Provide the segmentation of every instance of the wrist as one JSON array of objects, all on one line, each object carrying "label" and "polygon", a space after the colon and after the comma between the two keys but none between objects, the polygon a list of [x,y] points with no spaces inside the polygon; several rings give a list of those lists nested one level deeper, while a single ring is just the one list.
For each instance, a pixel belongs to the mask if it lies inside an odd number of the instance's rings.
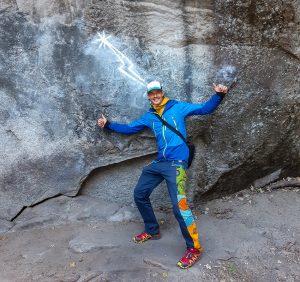
[{"label": "wrist", "polygon": [[109,128],[109,124],[111,123],[107,120],[104,126],[104,128]]},{"label": "wrist", "polygon": [[216,96],[217,95],[222,99],[225,97],[226,93],[222,92],[216,92]]}]

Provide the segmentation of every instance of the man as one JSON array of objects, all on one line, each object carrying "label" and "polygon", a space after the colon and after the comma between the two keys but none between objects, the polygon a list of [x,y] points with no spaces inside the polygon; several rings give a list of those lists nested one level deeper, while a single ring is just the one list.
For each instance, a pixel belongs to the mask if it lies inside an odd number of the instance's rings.
[{"label": "man", "polygon": [[98,125],[102,128],[106,128],[119,133],[128,134],[132,134],[141,131],[147,127],[152,130],[156,138],[158,149],[158,157],[150,164],[144,167],[142,173],[134,190],[134,199],[137,206],[144,221],[145,229],[141,234],[135,236],[132,240],[136,243],[143,243],[149,240],[155,240],[161,237],[159,229],[159,225],[154,214],[149,197],[153,190],[165,179],[171,200],[174,214],[179,224],[183,236],[186,242],[187,250],[182,258],[178,261],[177,265],[181,268],[187,268],[191,266],[199,259],[202,252],[202,248],[199,242],[197,228],[191,211],[188,205],[186,197],[186,172],[189,150],[185,142],[175,133],[163,124],[156,115],[158,115],[175,128],[186,138],[186,134],[185,117],[193,115],[203,115],[212,113],[219,105],[228,90],[226,86],[222,85],[213,85],[216,92],[207,102],[200,104],[193,104],[171,100],[164,95],[160,82],[156,81],[152,81],[147,86],[147,94],[152,106],[143,116],[129,124],[110,123],[103,115],[98,121]]}]

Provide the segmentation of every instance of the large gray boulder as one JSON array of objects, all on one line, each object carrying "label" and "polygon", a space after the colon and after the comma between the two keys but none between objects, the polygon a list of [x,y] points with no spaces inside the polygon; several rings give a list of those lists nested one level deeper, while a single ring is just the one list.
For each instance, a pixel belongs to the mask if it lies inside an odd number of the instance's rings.
[{"label": "large gray boulder", "polygon": [[[131,192],[140,172],[142,165],[148,162],[156,151],[154,139],[149,130],[133,136],[125,136],[100,130],[96,125],[97,118],[104,112],[110,120],[126,123],[140,116],[148,107],[143,82],[154,78],[161,79],[168,97],[196,103],[205,101],[212,93],[212,81],[226,79],[226,70],[238,69],[237,85],[213,115],[189,118],[189,133],[197,148],[196,158],[190,171],[190,195],[193,200],[233,192],[243,188],[259,178],[281,169],[281,176],[298,176],[300,167],[299,76],[300,44],[299,1],[196,1],[88,1],[6,0],[0,2],[0,124],[1,155],[0,162],[0,218],[9,220],[15,217],[23,208],[60,194],[71,196],[77,195],[84,183],[81,193],[99,197],[105,200],[132,203]],[[161,206],[168,202],[165,189],[161,187],[154,196],[154,202]],[[99,34],[108,38],[109,46],[99,48]],[[134,73],[127,71],[132,62]],[[120,167],[123,177],[119,177]]]}]

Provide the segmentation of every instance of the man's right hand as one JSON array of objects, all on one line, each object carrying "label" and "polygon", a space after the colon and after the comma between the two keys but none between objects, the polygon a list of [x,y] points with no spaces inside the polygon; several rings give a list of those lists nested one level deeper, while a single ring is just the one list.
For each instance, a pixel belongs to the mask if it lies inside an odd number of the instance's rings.
[{"label": "man's right hand", "polygon": [[106,117],[102,114],[102,117],[98,119],[98,126],[102,128],[104,128],[107,122],[107,121]]}]

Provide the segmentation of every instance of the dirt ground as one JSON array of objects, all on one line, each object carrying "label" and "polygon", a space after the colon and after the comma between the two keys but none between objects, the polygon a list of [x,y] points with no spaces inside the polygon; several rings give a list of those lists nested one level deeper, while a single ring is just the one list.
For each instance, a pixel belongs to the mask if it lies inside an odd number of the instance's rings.
[{"label": "dirt ground", "polygon": [[138,233],[144,229],[135,207],[123,207],[84,196],[72,198],[62,196],[47,201],[32,208],[28,208],[15,220],[14,226],[0,235],[0,281],[20,282],[29,281],[76,281],[80,282],[91,281],[216,281],[224,282],[231,281],[300,281],[300,205],[299,190],[294,188],[268,192],[245,190],[229,197],[211,201],[193,209],[200,235],[200,241],[204,249],[202,257],[193,267],[187,270],[182,270],[176,267],[176,263],[186,250],[178,225],[170,211],[156,211],[161,227],[162,239],[155,241],[149,241],[140,245],[131,242],[131,236]]}]

